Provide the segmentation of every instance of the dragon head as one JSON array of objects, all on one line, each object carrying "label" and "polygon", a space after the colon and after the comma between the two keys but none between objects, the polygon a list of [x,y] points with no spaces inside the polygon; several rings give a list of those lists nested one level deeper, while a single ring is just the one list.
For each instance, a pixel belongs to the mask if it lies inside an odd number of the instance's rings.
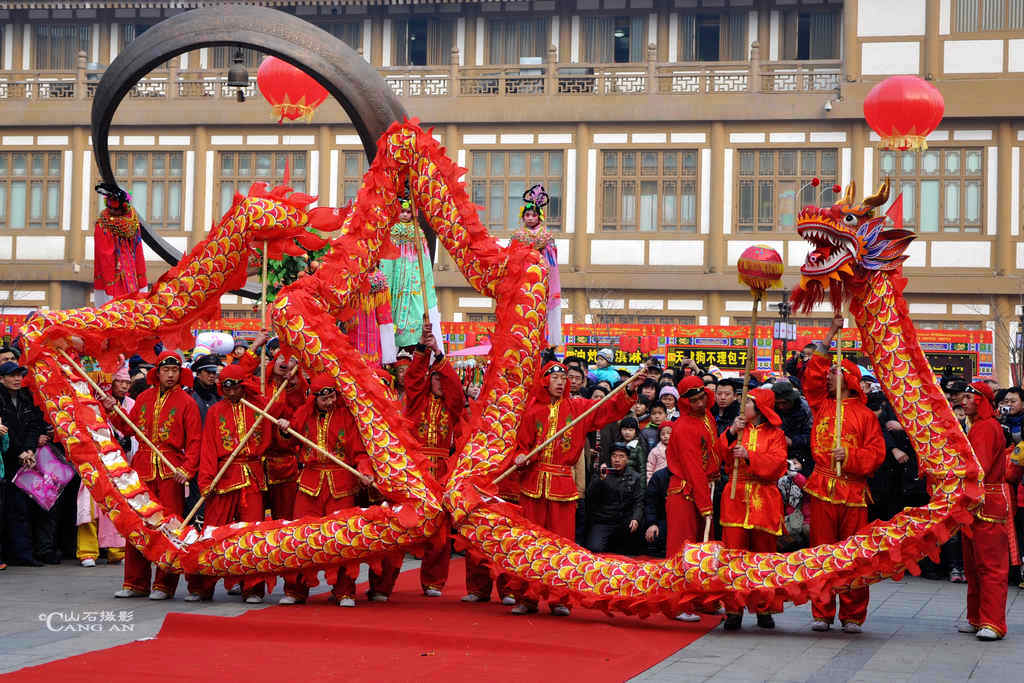
[{"label": "dragon head", "polygon": [[838,311],[844,288],[864,279],[873,271],[897,270],[908,257],[904,252],[909,244],[916,236],[913,232],[897,228],[885,229],[886,216],[876,216],[876,209],[889,199],[890,182],[887,177],[875,194],[864,198],[859,204],[855,200],[856,185],[851,181],[839,202],[829,207],[806,206],[799,214],[796,223],[797,233],[814,246],[801,268],[801,283],[794,291],[792,299],[797,309],[806,311],[824,299],[827,289],[831,296],[834,308]]}]

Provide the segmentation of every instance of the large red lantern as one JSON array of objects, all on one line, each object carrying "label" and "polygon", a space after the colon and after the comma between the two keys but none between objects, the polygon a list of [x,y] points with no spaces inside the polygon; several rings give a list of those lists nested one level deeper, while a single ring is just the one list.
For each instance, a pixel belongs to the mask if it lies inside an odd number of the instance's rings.
[{"label": "large red lantern", "polygon": [[761,296],[767,289],[781,286],[781,280],[784,269],[782,259],[778,252],[769,246],[760,244],[750,246],[742,252],[737,262],[737,270],[739,281],[751,289],[751,293],[755,296]]},{"label": "large red lantern", "polygon": [[315,110],[328,96],[327,90],[305,72],[276,57],[268,56],[261,63],[257,73],[257,84],[264,97],[273,107],[273,112],[279,123],[286,118],[290,120],[302,119],[307,122],[311,120]]},{"label": "large red lantern", "polygon": [[944,100],[937,88],[917,76],[902,75],[891,77],[873,87],[864,101],[863,109],[867,124],[880,136],[883,149],[916,150],[927,149],[926,137],[941,123],[944,112]]}]

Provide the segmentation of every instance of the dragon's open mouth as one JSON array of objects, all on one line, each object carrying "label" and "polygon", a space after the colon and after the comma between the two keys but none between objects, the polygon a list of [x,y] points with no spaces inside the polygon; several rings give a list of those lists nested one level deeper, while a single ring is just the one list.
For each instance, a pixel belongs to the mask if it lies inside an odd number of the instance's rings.
[{"label": "dragon's open mouth", "polygon": [[798,222],[797,233],[815,247],[807,256],[800,272],[806,277],[826,277],[842,268],[854,259],[856,252],[856,242],[847,235],[836,229],[830,216],[821,215],[818,211],[815,216],[806,210]]}]

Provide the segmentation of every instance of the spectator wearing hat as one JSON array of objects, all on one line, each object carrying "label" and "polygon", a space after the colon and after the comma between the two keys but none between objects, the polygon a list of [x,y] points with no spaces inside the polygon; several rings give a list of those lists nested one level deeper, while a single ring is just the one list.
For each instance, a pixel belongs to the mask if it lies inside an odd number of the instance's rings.
[{"label": "spectator wearing hat", "polygon": [[967,586],[967,622],[959,626],[960,632],[975,633],[978,640],[993,641],[1005,637],[1007,630],[1005,617],[1009,564],[1008,553],[1009,487],[1006,481],[1008,463],[1005,435],[995,416],[992,389],[984,382],[975,382],[966,386],[958,397],[970,425],[968,438],[984,474],[984,504],[972,511],[976,520],[970,525],[971,535],[964,535],[962,542]]},{"label": "spectator wearing hat", "polygon": [[[205,523],[214,526],[223,526],[239,522],[258,522],[264,519],[263,492],[266,488],[262,457],[271,439],[271,422],[261,420],[257,426],[257,414],[241,402],[243,398],[258,405],[264,403],[254,379],[237,363],[224,369],[219,378],[219,388],[225,399],[211,406],[203,428],[197,481],[200,491],[206,496]],[[190,575],[188,579],[189,595],[184,599],[189,602],[212,599],[217,577]],[[262,577],[243,579],[241,592],[246,603],[259,603],[263,602],[264,584]],[[233,453],[234,458],[218,482],[214,483],[215,476],[227,463]],[[236,454],[243,438],[255,426],[255,431]],[[225,587],[230,589],[239,581],[225,578]]]},{"label": "spectator wearing hat", "polygon": [[15,475],[23,465],[31,467],[35,465],[35,452],[46,429],[42,413],[34,403],[30,391],[21,385],[28,370],[14,361],[9,360],[0,364],[0,432],[7,436],[7,446],[2,455],[4,472],[2,485],[4,509],[2,526],[6,526],[3,547],[8,565],[41,566],[36,554],[48,563],[59,564],[55,540],[55,519],[48,511],[44,510],[29,496],[11,483]]},{"label": "spectator wearing hat", "polygon": [[217,355],[204,355],[194,359],[191,367],[194,377],[192,396],[199,410],[201,422],[205,424],[206,415],[209,408],[220,400],[220,396],[217,390],[217,380],[218,374],[223,365]]},{"label": "spectator wearing hat", "polygon": [[787,380],[781,380],[772,384],[771,389],[775,395],[774,409],[783,422],[781,426],[786,438],[788,458],[799,463],[801,473],[808,477],[813,472],[813,459],[811,455],[810,445],[812,418],[810,408],[793,384]]},{"label": "spectator wearing hat", "polygon": [[673,421],[679,417],[680,413],[678,409],[678,403],[679,393],[674,384],[671,383],[661,387],[658,398],[666,409],[666,420]]},{"label": "spectator wearing hat", "polygon": [[[158,356],[156,365],[146,375],[150,387],[140,394],[128,416],[130,421],[139,427],[162,454],[162,458],[142,442],[132,461],[133,468],[148,488],[151,496],[173,515],[184,516],[185,484],[198,471],[202,426],[198,406],[182,386],[192,385],[194,380],[191,370],[183,368],[181,358],[174,351],[164,351]],[[126,548],[123,588],[114,597],[127,598],[149,595],[151,600],[166,600],[174,595],[180,575],[158,568],[152,579],[150,562],[132,545]],[[103,403],[112,426],[124,434],[132,429],[118,414],[112,414],[115,398],[106,397]],[[174,466],[173,471],[165,462],[165,458]]]},{"label": "spectator wearing hat", "polygon": [[[730,452],[725,458],[725,469],[735,481],[735,497],[730,491],[722,496],[721,524],[723,529],[722,543],[725,547],[759,552],[777,552],[778,538],[782,535],[784,508],[777,481],[787,472],[787,447],[784,434],[780,427],[783,421],[774,411],[775,393],[766,387],[749,390],[743,413],[720,437],[721,448]],[[741,608],[727,599],[724,630],[737,630],[742,626]],[[757,611],[757,625],[762,628],[774,628],[774,621],[766,605],[753,604],[753,609]]]},{"label": "spectator wearing hat", "polygon": [[[810,495],[810,542],[812,546],[840,541],[856,533],[868,523],[867,504],[867,480],[885,458],[885,444],[876,415],[866,406],[860,385],[860,371],[855,364],[845,358],[840,369],[832,363],[827,353],[832,340],[845,323],[843,317],[837,314],[818,352],[805,367],[803,383],[805,394],[813,414],[812,450],[815,466],[804,490]],[[839,619],[845,632],[859,633],[867,613],[869,589],[865,587],[839,593]],[[813,631],[827,631],[836,616],[836,595],[812,599]],[[842,411],[840,445],[836,448],[836,386],[838,382]]]},{"label": "spectator wearing hat", "polygon": [[597,353],[595,367],[588,372],[588,380],[592,382],[607,381],[613,386],[619,383],[621,377],[616,369],[610,366],[614,359],[614,353],[612,349],[608,348],[602,348]]},{"label": "spectator wearing hat", "polygon": [[601,464],[598,478],[592,479],[586,493],[588,510],[592,522],[587,535],[586,547],[595,553],[611,552],[628,555],[634,554],[638,548],[640,524],[643,519],[643,500],[645,488],[642,476],[627,466],[628,456],[626,444],[617,441],[611,449],[611,466]]},{"label": "spectator wearing hat", "polygon": [[0,364],[8,362],[17,362],[20,358],[20,353],[17,348],[10,346],[0,347]]}]

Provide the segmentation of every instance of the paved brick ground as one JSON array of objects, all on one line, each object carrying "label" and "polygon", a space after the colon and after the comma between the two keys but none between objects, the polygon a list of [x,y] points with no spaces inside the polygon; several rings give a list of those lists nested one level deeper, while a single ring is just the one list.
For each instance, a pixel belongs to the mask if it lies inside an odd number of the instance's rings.
[{"label": "paved brick ground", "polygon": [[[1024,666],[1024,591],[1011,587],[1008,602],[1009,639],[994,643],[981,643],[972,636],[956,633],[955,624],[963,615],[965,586],[912,578],[901,582],[888,582],[872,587],[871,609],[864,634],[854,636],[835,631],[823,634],[810,632],[810,606],[791,607],[776,619],[776,631],[759,631],[749,615],[740,634],[726,634],[717,629],[633,679],[653,683],[689,681],[822,681],[837,683],[920,681],[930,683],[973,680],[998,683],[1020,680]],[[155,602],[143,599],[117,600],[111,594],[120,587],[121,566],[100,566],[86,570],[69,561],[59,567],[11,568],[0,574],[4,600],[0,606],[0,673],[155,636],[169,611],[186,611],[219,616],[237,616],[246,610],[266,607],[244,605],[238,597],[227,597],[219,587],[214,603],[183,604],[184,586],[180,587],[175,601]],[[131,610],[130,632],[73,632],[49,630],[40,617],[53,612],[116,611]],[[405,568],[415,567],[419,562],[408,561]]]}]

